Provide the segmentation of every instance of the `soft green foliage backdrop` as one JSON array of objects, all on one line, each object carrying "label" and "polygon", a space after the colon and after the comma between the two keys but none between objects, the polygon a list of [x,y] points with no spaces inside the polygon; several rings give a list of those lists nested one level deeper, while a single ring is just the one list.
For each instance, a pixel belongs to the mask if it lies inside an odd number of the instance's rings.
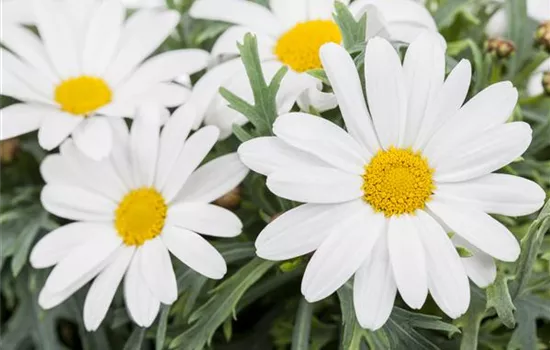
[{"label": "soft green foliage backdrop", "polygon": [[[50,311],[42,311],[37,304],[37,295],[49,271],[35,271],[28,265],[28,254],[33,245],[42,235],[58,226],[61,221],[45,212],[38,201],[42,183],[37,167],[45,154],[36,143],[36,134],[19,138],[15,154],[10,154],[8,144],[2,143],[0,224],[1,320],[0,349],[200,349],[210,347],[217,349],[442,349],[523,349],[550,348],[550,216],[550,204],[546,204],[540,214],[516,219],[499,217],[522,241],[522,254],[516,263],[500,263],[497,281],[485,291],[472,285],[472,301],[467,314],[455,321],[448,320],[430,300],[421,311],[410,312],[399,299],[387,324],[377,332],[362,331],[355,319],[350,285],[343,286],[337,294],[313,305],[305,302],[300,294],[300,283],[307,257],[281,264],[256,258],[253,243],[258,233],[273,216],[297,204],[275,198],[266,190],[264,177],[251,174],[241,187],[241,201],[236,210],[245,225],[244,233],[232,242],[213,242],[229,264],[229,274],[220,282],[208,280],[175,261],[180,297],[174,305],[163,308],[155,324],[149,329],[142,329],[134,325],[127,316],[121,295],[117,295],[109,313],[100,329],[94,333],[86,333],[81,318],[86,287],[62,305]],[[520,90],[520,102],[511,118],[530,122],[534,131],[533,143],[523,158],[502,170],[532,179],[550,192],[550,96],[526,97],[523,90],[531,71],[550,55],[532,44],[536,23],[527,18],[525,0],[508,0],[509,30],[507,37],[515,43],[517,52],[509,59],[499,59],[485,52],[483,29],[489,17],[486,8],[495,1],[479,0],[427,0],[440,30],[448,42],[448,71],[462,58],[470,59],[475,70],[470,96],[498,80],[511,80]],[[271,124],[276,116],[274,100],[284,69],[270,83],[264,80],[257,57],[254,38],[249,36],[240,48],[254,91],[255,102],[252,106],[226,90],[221,91],[233,108],[243,112],[251,122],[248,126],[234,128],[235,136],[217,145],[212,155],[220,155],[236,150],[240,142],[250,138],[271,133]],[[193,0],[167,0],[168,6],[184,14],[177,32],[163,45],[162,50],[190,47],[210,48],[215,38],[227,28],[226,24],[191,20],[186,13]],[[344,35],[346,48],[354,55],[360,69],[364,44],[364,20],[357,22],[340,6],[337,10],[337,21]],[[335,110],[322,116],[341,124],[342,120]],[[2,96],[2,106],[12,102]],[[314,75],[323,78],[323,71],[314,71]]]}]

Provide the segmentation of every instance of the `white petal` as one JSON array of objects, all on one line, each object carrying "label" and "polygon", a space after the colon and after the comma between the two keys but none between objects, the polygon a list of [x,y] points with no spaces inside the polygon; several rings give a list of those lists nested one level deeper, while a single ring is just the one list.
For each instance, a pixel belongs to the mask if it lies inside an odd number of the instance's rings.
[{"label": "white petal", "polygon": [[193,74],[205,68],[207,64],[209,56],[207,52],[199,49],[182,49],[167,52],[157,55],[146,61],[134,71],[130,78],[126,80],[119,86],[115,88],[116,97],[125,100],[144,93],[153,85],[158,83],[171,81],[184,74]]},{"label": "white petal", "polygon": [[166,201],[169,202],[173,200],[181,189],[189,177],[195,170],[207,155],[217,141],[219,134],[219,130],[215,127],[211,126],[207,126],[194,133],[185,143],[181,152],[172,169],[171,173],[162,189],[162,193]]},{"label": "white petal", "polygon": [[54,67],[62,77],[67,78],[76,76],[80,73],[79,60],[76,43],[74,39],[74,34],[70,25],[63,15],[62,6],[63,5],[51,0],[34,0],[32,4],[36,20],[36,24],[42,41]]},{"label": "white petal", "polygon": [[362,187],[363,183],[363,178],[359,175],[353,175],[333,168],[317,167],[299,167],[301,168],[287,169],[280,170],[269,175],[267,181],[267,187],[275,194],[281,197],[299,202],[320,203],[339,203],[353,200],[359,198],[363,195]]},{"label": "white petal", "polygon": [[41,147],[49,151],[60,145],[85,119],[80,116],[73,115],[59,110],[52,109],[43,115],[43,119],[38,134],[38,140]]},{"label": "white petal", "polygon": [[444,51],[439,42],[439,37],[430,32],[426,32],[413,42],[407,50],[403,65],[403,69],[408,91],[408,113],[406,119],[405,132],[402,147],[412,147],[423,124],[427,122],[425,119],[428,107],[442,86],[445,72],[445,56]]},{"label": "white petal", "polygon": [[[54,97],[54,86],[59,81],[57,77],[48,76],[48,69],[45,74],[39,69],[28,63],[23,59],[2,48],[0,50],[2,61],[2,71],[13,75],[14,76],[29,88],[43,98],[51,101]],[[5,90],[6,88],[3,83],[2,89]]]},{"label": "white petal", "polygon": [[221,237],[234,237],[240,234],[243,226],[238,216],[226,209],[215,205],[198,203],[176,203],[169,208],[167,218],[167,224],[173,225],[206,235]]},{"label": "white petal", "polygon": [[407,96],[402,67],[398,54],[389,42],[384,39],[378,38],[373,38],[368,42],[365,54],[365,69],[366,91],[369,107],[381,146],[386,149],[392,146],[400,146],[404,138],[404,128],[406,120],[407,104]]},{"label": "white petal", "polygon": [[379,236],[385,233],[386,219],[382,214],[373,212],[368,204],[363,204],[360,211],[355,211],[339,225],[332,228],[331,232],[314,254],[308,264],[303,278],[301,292],[309,302],[316,302],[330,295],[345,283],[355,273],[370,254],[373,247]]},{"label": "white petal", "polygon": [[531,0],[527,2],[527,10],[528,16],[536,21],[541,23],[550,20],[550,4],[545,0]]},{"label": "white petal", "polygon": [[522,155],[526,150],[531,142],[532,136],[532,131],[529,125],[523,122],[515,122],[496,127],[479,136],[479,137],[456,146],[451,149],[447,149],[442,153],[434,154],[435,151],[425,155],[429,158],[430,165],[436,169],[434,179],[438,182],[457,182],[472,179],[492,172],[510,163]]},{"label": "white petal", "polygon": [[459,256],[454,246],[444,230],[431,216],[423,211],[417,211],[418,234],[424,247],[428,277],[428,283],[431,294],[438,306],[450,317],[455,319],[465,313],[468,308],[470,301],[470,294],[468,278]]},{"label": "white petal", "polygon": [[3,24],[3,30],[5,26],[6,27],[16,27],[12,24],[23,24],[32,25],[35,21],[32,11],[29,10],[29,5],[31,2],[27,0],[18,0],[14,1],[4,0],[2,3],[2,11],[1,16]]},{"label": "white petal", "polygon": [[239,159],[237,153],[233,153],[217,158],[203,165],[190,175],[187,181],[178,195],[177,201],[182,200],[201,203],[209,203],[221,197],[239,185],[248,174],[248,170]]},{"label": "white petal", "polygon": [[78,183],[78,181],[74,181],[73,175],[69,168],[66,159],[59,154],[52,154],[45,157],[40,165],[40,173],[45,183],[66,184],[74,185]]},{"label": "white petal", "polygon": [[414,309],[420,309],[423,305],[426,299],[428,292],[428,282],[425,252],[420,239],[417,227],[417,218],[406,214],[399,217],[393,217],[390,219],[388,232],[388,246],[390,258],[396,282],[401,296],[407,305]]},{"label": "white petal", "polygon": [[0,121],[1,129],[1,139],[3,140],[15,137],[38,129],[43,119],[43,113],[52,109],[41,105],[20,103],[11,105],[0,110],[1,122]]},{"label": "white petal", "polygon": [[438,184],[435,192],[439,198],[443,199],[447,202],[455,202],[491,214],[497,214],[509,216],[521,216],[530,214],[540,209],[544,203],[546,194],[542,188],[534,182],[517,176],[502,174],[491,174],[463,182]]},{"label": "white petal", "polygon": [[195,85],[188,101],[195,106],[197,113],[197,118],[192,128],[196,129],[200,126],[212,101],[218,94],[220,87],[237,72],[242,68],[242,61],[238,58],[223,63],[210,70],[203,75]]},{"label": "white petal", "polygon": [[125,10],[119,0],[107,0],[101,3],[91,19],[87,30],[82,57],[82,69],[88,74],[99,76],[103,74],[114,55],[115,55],[125,16]]},{"label": "white petal", "polygon": [[363,327],[374,331],[380,328],[385,324],[389,317],[393,308],[397,289],[389,257],[386,231],[378,239],[372,250],[371,254],[363,263],[356,273],[354,281],[354,306],[359,324]]},{"label": "white petal", "polygon": [[351,137],[344,130],[328,120],[304,113],[289,113],[278,117],[273,126],[273,132],[286,143],[309,153],[313,154],[326,162],[344,171],[353,174],[364,174],[364,165],[369,162],[370,155]]},{"label": "white petal", "polygon": [[113,145],[109,159],[119,177],[129,189],[137,186],[133,178],[134,175],[132,169],[130,152],[129,131],[125,121],[120,118],[108,118],[113,131]]},{"label": "white petal", "polygon": [[85,119],[73,133],[72,136],[77,147],[86,155],[95,160],[100,160],[108,156],[112,147],[112,130],[108,122],[105,117],[90,117]]},{"label": "white petal", "polygon": [[177,290],[176,279],[168,251],[160,237],[156,237],[155,239],[149,240],[140,247],[140,253],[139,257],[141,274],[143,279],[155,297],[161,302],[168,305],[173,303],[177,298]]},{"label": "white petal", "polygon": [[138,117],[134,121],[132,126],[130,138],[133,170],[138,186],[152,187],[154,181],[159,144],[159,131],[161,110],[156,105],[146,105],[141,107],[138,113]]},{"label": "white petal", "polygon": [[209,278],[216,279],[221,279],[227,271],[227,266],[221,254],[207,241],[199,235],[191,231],[173,226],[164,227],[162,238],[166,246],[173,255],[189,267],[199,273]]},{"label": "white petal", "polygon": [[120,283],[126,271],[136,248],[124,246],[117,252],[113,260],[97,277],[92,284],[87,294],[84,305],[83,315],[85,326],[87,331],[95,331],[103,321]]},{"label": "white petal", "polygon": [[427,106],[426,114],[416,137],[414,148],[417,149],[423,148],[428,141],[432,136],[448,119],[456,114],[464,102],[468,92],[471,80],[472,71],[470,61],[462,59],[451,72],[443,84],[441,88]]},{"label": "white petal", "polygon": [[102,196],[75,186],[59,185],[48,184],[43,189],[41,195],[41,200],[42,204],[47,211],[56,215],[67,219],[89,221],[107,221],[112,219],[116,207],[116,203]]},{"label": "white petal", "polygon": [[241,145],[238,150],[239,156],[243,163],[252,170],[264,175],[268,175],[280,169],[291,169],[297,166],[303,166],[306,164],[312,166],[328,166],[328,164],[322,161],[317,157],[312,154],[307,153],[297,148],[290,146],[277,137],[259,137],[246,142]]},{"label": "white petal", "polygon": [[187,103],[175,111],[164,126],[162,130],[160,138],[157,171],[155,178],[155,188],[162,188],[166,182],[190,132],[194,121],[196,117],[196,111],[191,103]]},{"label": "white petal", "polygon": [[321,61],[335,93],[348,131],[354,138],[358,142],[369,151],[371,155],[376,153],[380,147],[376,133],[372,124],[371,118],[366,106],[366,102],[362,87],[357,70],[352,58],[341,46],[334,44],[326,44],[321,47],[320,54]]},{"label": "white petal", "polygon": [[425,148],[426,155],[430,156],[436,150],[452,148],[489,130],[506,122],[512,113],[518,98],[518,92],[510,82],[501,82],[490,86],[475,96],[462,107],[459,111],[449,118],[439,130],[434,135]]},{"label": "white petal", "polygon": [[469,257],[461,258],[462,263],[469,278],[480,288],[485,288],[494,282],[497,274],[497,268],[494,259],[489,255],[481,251],[457,235],[453,235],[452,240],[455,246],[465,248],[474,255]]},{"label": "white petal", "polygon": [[134,70],[143,60],[154,52],[175,28],[180,18],[179,14],[175,11],[141,10],[135,13],[127,20],[120,36],[120,40],[118,44],[118,53],[113,60],[106,71],[105,78],[112,86],[116,86]]},{"label": "white petal", "polygon": [[321,19],[332,19],[332,14],[334,11],[334,3],[337,1],[347,5],[349,4],[350,0],[309,0],[309,13],[308,15],[310,20]]},{"label": "white petal", "polygon": [[58,163],[62,168],[56,169],[44,169],[51,172],[55,171],[60,174],[50,183],[62,185],[73,185],[87,190],[91,192],[105,197],[117,203],[122,196],[126,194],[132,186],[126,184],[120,177],[117,172],[117,167],[113,164],[107,158],[100,161],[96,161],[83,154],[76,146],[73,140],[68,140],[61,145],[60,150],[63,160]]},{"label": "white petal", "polygon": [[100,266],[106,266],[116,254],[117,249],[121,247],[122,241],[114,229],[108,225],[104,225],[104,228],[95,232],[94,236],[89,239],[84,246],[82,245],[73,250],[62,260],[58,263],[49,276],[44,287],[53,292],[59,292],[69,287],[76,282],[82,276]]},{"label": "white petal", "polygon": [[501,8],[495,13],[491,17],[487,23],[485,29],[485,33],[489,36],[495,38],[501,37],[505,35],[508,27],[508,16],[505,8]]},{"label": "white petal", "polygon": [[149,327],[155,319],[158,313],[160,307],[160,303],[158,299],[154,297],[148,286],[143,279],[140,268],[140,263],[139,256],[141,252],[139,248],[134,255],[126,273],[124,283],[124,296],[129,315],[138,326],[143,327]]},{"label": "white petal", "polygon": [[[33,86],[26,83],[14,73],[6,69],[2,69],[2,95],[8,96],[24,102],[30,102],[39,103],[48,106],[53,106],[55,105],[51,98],[49,98],[38,92],[36,90]],[[0,55],[4,56],[5,50],[0,49]]]},{"label": "white petal", "polygon": [[191,90],[187,87],[176,83],[169,82],[165,83],[158,83],[147,88],[145,92],[130,99],[137,105],[144,101],[155,103],[165,107],[178,107],[185,103],[190,98]]},{"label": "white petal", "polygon": [[443,201],[434,196],[433,200],[427,203],[428,208],[448,226],[452,230],[477,248],[497,259],[504,261],[514,261],[518,258],[520,251],[520,247],[517,240],[511,232],[502,224],[488,215],[480,211],[462,206],[456,205],[449,205]]},{"label": "white petal", "polygon": [[294,26],[299,22],[303,22],[309,19],[309,13],[308,9],[310,0],[270,0],[269,5],[270,9],[280,22],[284,24],[285,29],[289,29]]},{"label": "white petal", "polygon": [[55,265],[66,257],[76,248],[86,243],[90,238],[104,230],[105,225],[92,223],[80,222],[75,222],[60,227],[52,231],[45,236],[36,244],[31,252],[29,259],[31,264],[35,268],[46,268]]},{"label": "white petal", "polygon": [[250,2],[237,0],[225,0],[221,2],[217,0],[199,0],[194,3],[189,12],[190,16],[194,18],[221,21],[242,25],[250,28],[260,33],[264,33],[275,37],[279,35],[283,29],[281,24],[273,14],[266,8],[258,4]]},{"label": "white petal", "polygon": [[279,261],[294,258],[311,252],[317,249],[332,231],[331,230],[341,224],[342,221],[353,213],[360,211],[364,204],[360,200],[339,204],[305,204],[284,213],[273,221],[265,228],[261,231],[255,242],[257,255],[265,259]]}]

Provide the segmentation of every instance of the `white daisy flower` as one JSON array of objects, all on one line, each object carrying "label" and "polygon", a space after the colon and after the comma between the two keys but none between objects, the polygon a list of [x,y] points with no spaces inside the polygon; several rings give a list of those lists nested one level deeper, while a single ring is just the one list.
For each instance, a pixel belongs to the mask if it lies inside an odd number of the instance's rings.
[{"label": "white daisy flower", "polygon": [[248,170],[239,160],[236,153],[223,156],[198,167],[217,141],[219,130],[211,126],[200,129],[189,137],[193,113],[187,105],[179,108],[169,120],[159,135],[159,112],[149,107],[142,109],[139,117],[135,120],[130,133],[122,119],[110,121],[114,131],[113,149],[109,157],[97,162],[83,155],[72,140],[67,140],[61,147],[61,153],[48,156],[41,165],[41,172],[46,182],[41,197],[43,206],[51,213],[76,222],[61,227],[48,234],[36,244],[30,255],[30,262],[34,268],[54,267],[38,297],[41,308],[50,309],[61,303],[95,277],[84,303],[84,322],[88,330],[96,330],[104,318],[119,284],[124,276],[124,297],[129,314],[139,326],[146,327],[151,325],[159,309],[159,303],[170,304],[176,300],[178,292],[169,252],[195,271],[209,278],[221,279],[227,271],[226,264],[221,254],[199,234],[220,237],[235,237],[241,232],[242,224],[238,217],[229,210],[209,204],[237,186],[247,174]]},{"label": "white daisy flower", "polygon": [[[440,308],[453,319],[467,311],[470,296],[467,274],[478,284],[486,286],[495,275],[478,269],[493,270],[492,257],[506,262],[517,260],[520,250],[517,240],[507,228],[488,214],[519,216],[532,213],[542,206],[546,194],[536,183],[514,176],[492,173],[516,159],[527,149],[531,140],[531,128],[524,122],[505,123],[516,105],[518,93],[509,81],[492,85],[463,105],[470,84],[471,68],[469,61],[462,60],[444,81],[445,63],[444,52],[436,38],[430,35],[423,35],[410,45],[402,65],[398,54],[386,39],[374,38],[367,43],[365,58],[365,78],[368,109],[354,61],[343,48],[332,43],[321,47],[321,60],[338,100],[347,131],[322,118],[302,113],[291,113],[279,117],[272,128],[276,137],[258,138],[245,143],[238,149],[241,160],[254,171],[267,175],[267,186],[276,195],[305,204],[283,214],[265,228],[256,241],[257,254],[268,260],[285,260],[315,251],[306,269],[302,283],[302,293],[308,301],[315,302],[330,295],[354,275],[354,303],[359,322],[364,328],[379,329],[389,317],[397,290],[410,308],[417,309],[423,305],[429,291]],[[459,256],[444,227],[487,256],[478,256],[465,270]]]},{"label": "white daisy flower", "polygon": [[2,27],[3,28],[9,25],[15,25],[20,24],[29,25],[34,23],[33,15],[31,9],[30,11],[31,0],[0,0]]},{"label": "white daisy flower", "polygon": [[[509,28],[508,21],[508,16],[504,5],[505,1],[503,0],[496,0],[502,4],[502,7],[491,17],[485,29],[486,34],[491,37],[501,37],[505,36]],[[539,23],[550,21],[550,1],[546,0],[527,0],[527,11],[528,17]]]},{"label": "white daisy flower", "polygon": [[105,116],[114,117],[128,117],[134,114],[136,105],[145,101],[151,101],[167,107],[176,107],[183,103],[189,95],[189,89],[173,82],[173,78],[202,70],[208,62],[208,53],[201,50],[189,49],[166,52],[147,59],[169,35],[179,21],[179,15],[176,11],[160,10],[139,10],[126,20],[125,9],[118,0],[93,0],[73,1],[37,0],[32,3],[36,18],[40,38],[30,30],[17,26],[4,27],[2,42],[11,52],[2,48],[2,94],[16,98],[23,102],[1,109],[2,140],[23,134],[38,129],[39,144],[48,151],[56,147],[71,134],[79,149],[94,159],[100,159],[109,153],[112,142],[112,131]]},{"label": "white daisy flower", "polygon": [[[323,83],[304,72],[321,67],[318,51],[321,46],[327,42],[341,43],[342,39],[339,28],[333,20],[334,0],[270,0],[269,9],[251,1],[231,0],[197,0],[190,10],[190,15],[195,18],[228,22],[234,24],[215,42],[211,55],[216,59],[239,56],[236,43],[241,41],[244,35],[249,32],[253,33],[257,36],[260,58],[266,70],[287,65],[290,69],[285,78],[290,81],[281,87],[280,94],[284,96],[296,96],[301,109],[308,110],[310,105],[321,112],[336,107],[334,94],[321,92]],[[218,94],[219,87],[232,88],[243,92],[243,97],[251,95],[249,84],[239,58],[233,58],[206,73],[196,84],[191,99],[196,105],[200,119],[196,121],[195,128],[205,119],[206,124],[213,124],[225,130],[234,123],[242,124],[243,117],[232,111]],[[383,1],[356,1],[350,6],[350,10],[359,16],[369,10],[367,36],[387,34],[397,40],[405,40],[427,29],[437,31],[434,21],[424,7],[410,0],[394,0],[388,5]],[[347,5],[350,0],[338,0]],[[377,21],[379,13],[385,17]]]}]

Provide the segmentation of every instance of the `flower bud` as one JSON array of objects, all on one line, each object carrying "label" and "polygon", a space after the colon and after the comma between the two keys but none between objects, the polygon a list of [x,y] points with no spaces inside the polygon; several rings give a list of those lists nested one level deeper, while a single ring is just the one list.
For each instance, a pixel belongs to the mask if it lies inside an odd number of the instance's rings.
[{"label": "flower bud", "polygon": [[537,45],[538,46],[544,50],[545,50],[550,53],[550,21],[546,21],[539,26],[535,33],[535,41]]},{"label": "flower bud", "polygon": [[508,40],[497,38],[492,38],[487,40],[485,47],[486,52],[495,56],[500,59],[504,59],[508,58],[515,53],[515,46],[513,42]]},{"label": "flower bud", "polygon": [[8,164],[12,162],[19,148],[19,139],[17,138],[11,138],[13,139],[9,139],[2,141],[0,141],[0,160],[2,164]]},{"label": "flower bud", "polygon": [[217,199],[214,203],[215,204],[224,208],[229,209],[235,209],[239,207],[241,200],[241,191],[240,187],[237,187],[232,190],[223,196]]}]

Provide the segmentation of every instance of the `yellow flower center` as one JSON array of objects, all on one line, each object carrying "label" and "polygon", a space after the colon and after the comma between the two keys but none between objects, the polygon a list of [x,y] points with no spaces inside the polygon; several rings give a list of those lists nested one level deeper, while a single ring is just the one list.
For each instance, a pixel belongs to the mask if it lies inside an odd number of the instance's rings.
[{"label": "yellow flower center", "polygon": [[331,42],[340,44],[342,40],[342,36],[338,27],[333,21],[327,20],[314,20],[300,23],[299,23],[280,37],[274,49],[274,53],[282,63],[286,64],[296,72],[304,72],[313,69],[321,68],[322,66],[319,55],[319,50],[322,45]]},{"label": "yellow flower center", "polygon": [[144,187],[128,192],[119,204],[115,214],[115,227],[118,233],[122,238],[125,244],[129,246],[137,246],[141,245],[146,241],[154,238],[160,234],[164,226],[167,213],[167,206],[164,199],[161,194],[154,189]]},{"label": "yellow flower center", "polygon": [[112,98],[112,91],[106,82],[101,78],[83,75],[75,78],[70,78],[61,82],[55,89],[55,100],[61,107],[63,111],[76,115],[86,115],[111,102]]},{"label": "yellow flower center", "polygon": [[430,198],[435,188],[433,180],[433,171],[424,157],[418,152],[414,152],[409,149],[401,149],[392,147],[386,151],[381,150],[372,158],[369,164],[365,166],[363,189],[363,199],[372,206],[375,211],[384,213],[386,217],[408,213],[412,214],[418,209],[423,209]]}]

